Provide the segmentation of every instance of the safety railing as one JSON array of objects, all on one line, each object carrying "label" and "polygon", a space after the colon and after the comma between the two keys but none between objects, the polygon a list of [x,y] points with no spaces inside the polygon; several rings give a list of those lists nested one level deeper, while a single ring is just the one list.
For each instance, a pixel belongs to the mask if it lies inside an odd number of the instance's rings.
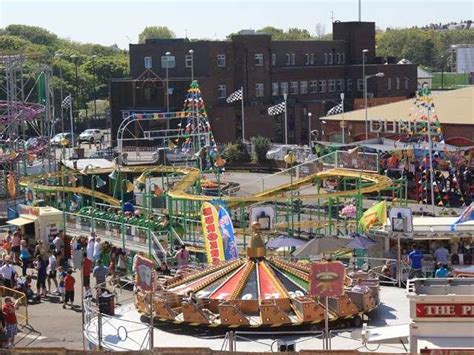
[{"label": "safety railing", "polygon": [[[317,349],[318,345],[322,348],[326,350],[325,341],[325,331],[260,331],[229,331],[224,338],[221,350],[226,350],[230,352],[235,352],[239,351],[238,347],[239,341],[255,344],[253,351],[266,352],[284,351],[298,351],[297,346],[299,344],[310,341],[316,341],[317,344],[311,344],[311,349]],[[292,347],[292,350],[288,348],[286,350],[278,349],[276,348],[280,340],[288,347]],[[320,340],[322,344],[318,344]]]},{"label": "safety railing", "polygon": [[157,257],[157,261],[165,261],[168,252],[160,243],[168,240],[168,231],[152,231],[148,228],[112,221],[97,218],[90,216],[86,216],[73,213],[65,212],[66,220],[66,234],[89,235],[93,232],[100,238],[125,249],[136,251],[141,251]]},{"label": "safety railing", "polygon": [[17,318],[17,324],[23,327],[28,325],[28,303],[26,295],[22,292],[17,291],[13,289],[4,286],[0,286],[0,296],[2,300],[6,297],[11,297],[17,304],[18,308],[15,313]]}]

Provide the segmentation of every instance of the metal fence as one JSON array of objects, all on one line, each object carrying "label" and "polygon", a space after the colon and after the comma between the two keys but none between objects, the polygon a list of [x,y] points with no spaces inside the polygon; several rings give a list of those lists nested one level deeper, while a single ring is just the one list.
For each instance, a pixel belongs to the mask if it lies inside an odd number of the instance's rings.
[{"label": "metal fence", "polygon": [[[2,302],[5,297],[10,297],[17,302],[18,308],[15,313],[17,318],[17,324],[24,327],[28,325],[28,304],[26,295],[22,292],[17,291],[13,289],[4,286],[0,286],[0,297],[2,298]],[[3,306],[3,302],[1,305]]]}]

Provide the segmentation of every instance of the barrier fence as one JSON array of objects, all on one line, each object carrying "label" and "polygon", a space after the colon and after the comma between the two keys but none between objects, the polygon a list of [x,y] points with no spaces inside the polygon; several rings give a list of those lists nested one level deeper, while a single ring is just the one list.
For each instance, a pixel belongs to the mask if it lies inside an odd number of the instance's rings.
[{"label": "barrier fence", "polygon": [[1,306],[3,306],[3,301],[5,297],[11,297],[16,303],[17,301],[18,308],[15,313],[17,318],[18,325],[23,327],[28,325],[28,304],[26,295],[22,292],[17,291],[13,289],[4,286],[0,286],[0,297],[2,298],[2,302]]}]

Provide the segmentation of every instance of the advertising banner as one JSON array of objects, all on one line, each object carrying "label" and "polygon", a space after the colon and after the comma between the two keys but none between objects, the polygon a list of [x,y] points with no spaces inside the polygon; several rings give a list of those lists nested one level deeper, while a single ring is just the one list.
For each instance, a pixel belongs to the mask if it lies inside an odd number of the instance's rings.
[{"label": "advertising banner", "polygon": [[219,209],[218,214],[219,220],[219,224],[221,231],[223,242],[224,252],[225,256],[225,260],[232,260],[238,258],[238,251],[236,242],[235,238],[234,229],[231,218],[227,210],[221,206]]},{"label": "advertising banner", "polygon": [[224,248],[223,243],[221,231],[219,224],[218,212],[214,206],[208,202],[204,202],[201,209],[201,219],[203,231],[203,235],[205,242],[206,249],[208,261],[211,264],[216,264],[220,262],[225,260]]},{"label": "advertising banner", "polygon": [[315,263],[311,265],[310,276],[310,291],[312,296],[325,297],[338,297],[344,294],[344,290],[345,268],[341,262],[335,261],[337,262],[327,262]]},{"label": "advertising banner", "polygon": [[148,259],[141,256],[136,256],[136,268],[137,272],[136,277],[136,285],[144,291],[152,291],[153,284],[152,286],[153,269],[154,265],[152,261]]}]

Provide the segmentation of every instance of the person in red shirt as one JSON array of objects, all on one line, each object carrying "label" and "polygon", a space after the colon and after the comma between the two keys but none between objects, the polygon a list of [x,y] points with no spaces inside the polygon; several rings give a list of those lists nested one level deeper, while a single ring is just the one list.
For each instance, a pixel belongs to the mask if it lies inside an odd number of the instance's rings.
[{"label": "person in red shirt", "polygon": [[71,303],[71,309],[74,309],[74,292],[75,280],[73,276],[72,275],[72,271],[70,268],[67,272],[67,274],[64,279],[65,289],[65,294],[63,306],[63,309],[67,308],[66,307],[67,302],[70,301]]},{"label": "person in red shirt", "polygon": [[92,260],[87,257],[87,253],[84,253],[83,258],[82,272],[83,280],[83,286],[85,289],[85,297],[92,297],[92,295],[90,287],[90,277],[92,270],[93,263]]},{"label": "person in red shirt", "polygon": [[17,332],[17,319],[15,314],[15,310],[19,307],[18,306],[17,302],[13,302],[10,297],[5,297],[4,304],[2,308],[2,312],[5,318],[5,325],[8,345],[5,347],[12,348],[14,344],[14,339]]}]

